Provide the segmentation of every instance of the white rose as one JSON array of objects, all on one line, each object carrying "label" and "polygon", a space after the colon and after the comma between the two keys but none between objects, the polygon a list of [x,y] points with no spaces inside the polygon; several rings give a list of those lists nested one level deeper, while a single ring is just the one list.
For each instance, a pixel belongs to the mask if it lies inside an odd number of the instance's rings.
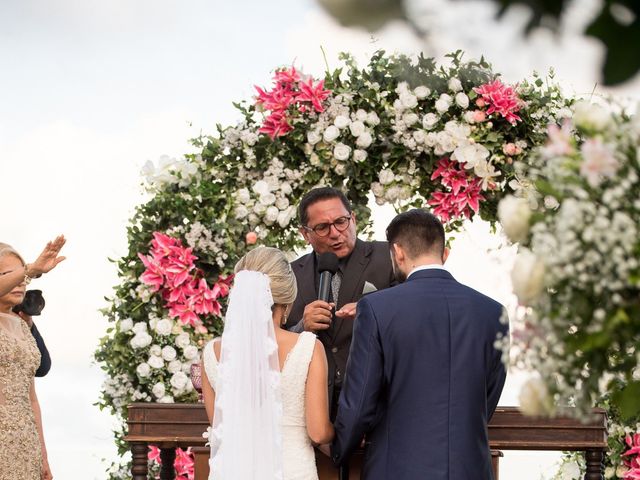
[{"label": "white rose", "polygon": [[439,118],[436,114],[432,113],[428,113],[426,114],[425,114],[422,120],[422,124],[423,126],[426,130],[430,130],[434,128],[434,127],[438,122]]},{"label": "white rose", "polygon": [[346,128],[350,123],[350,119],[347,117],[342,115],[338,115],[334,120],[334,124],[337,128],[342,129]]},{"label": "white rose", "polygon": [[433,147],[437,144],[438,140],[438,136],[436,132],[428,132],[426,136],[424,142],[428,147]]},{"label": "white rose", "polygon": [[239,203],[244,204],[250,201],[250,193],[248,189],[246,188],[242,188],[236,191],[236,198]]},{"label": "white rose", "polygon": [[260,196],[270,193],[270,189],[268,184],[267,182],[263,180],[259,180],[253,185],[252,190],[257,194]]},{"label": "white rose", "polygon": [[410,126],[418,122],[419,118],[417,114],[411,112],[409,113],[405,113],[402,118],[406,126]]},{"label": "white rose", "polygon": [[155,329],[158,334],[164,336],[168,335],[171,333],[173,326],[173,321],[169,319],[164,318],[157,322]]},{"label": "white rose", "polygon": [[165,361],[169,362],[175,359],[177,355],[176,351],[173,347],[169,346],[165,346],[162,350],[162,357]]},{"label": "white rose", "polygon": [[361,162],[365,161],[368,155],[368,154],[365,150],[357,149],[355,151],[354,149],[353,157],[355,162]]},{"label": "white rose", "polygon": [[613,466],[609,466],[605,468],[604,474],[604,478],[606,479],[610,479],[614,477],[615,473],[615,469]]},{"label": "white rose", "polygon": [[412,135],[414,140],[419,144],[424,144],[426,136],[425,132],[422,130],[415,130]]},{"label": "white rose", "polygon": [[289,205],[289,200],[285,197],[279,197],[276,201],[275,207],[276,206],[279,210],[283,210],[286,209]]},{"label": "white rose", "polygon": [[273,205],[275,203],[276,199],[275,195],[271,192],[267,192],[260,195],[259,200],[260,203],[265,206]]},{"label": "white rose", "polygon": [[475,122],[475,112],[473,111],[468,111],[464,113],[463,117],[466,122],[470,124],[474,124]]},{"label": "white rose", "polygon": [[581,480],[581,473],[579,465],[574,461],[568,461],[563,463],[560,468],[558,472],[559,476],[559,480]]},{"label": "white rose", "polygon": [[333,154],[336,159],[336,160],[343,161],[347,160],[349,158],[351,151],[351,147],[342,143],[337,143],[335,147],[334,146]]},{"label": "white rose", "polygon": [[418,105],[418,101],[416,96],[412,94],[407,92],[408,93],[404,93],[400,94],[399,99],[403,107],[408,109],[413,108],[414,108]]},{"label": "white rose", "polygon": [[235,218],[239,220],[246,218],[246,217],[249,213],[248,209],[243,205],[237,205],[235,209]]},{"label": "white rose", "polygon": [[189,380],[188,376],[184,372],[180,371],[173,374],[170,380],[170,383],[175,390],[181,391],[185,389]]},{"label": "white rose", "polygon": [[183,332],[176,336],[175,342],[176,346],[183,349],[189,345],[190,345],[190,338],[188,333]]},{"label": "white rose", "polygon": [[184,349],[183,356],[184,354],[185,359],[190,360],[192,360],[196,358],[198,354],[198,349],[195,345],[190,345]]},{"label": "white rose", "polygon": [[551,397],[550,397],[545,383],[539,378],[530,378],[523,386],[520,392],[519,397],[520,409],[523,414],[530,416],[539,416],[552,413],[553,406]]},{"label": "white rose", "polygon": [[157,398],[162,398],[165,394],[165,387],[164,383],[160,382],[158,382],[152,387],[152,391],[153,395]]},{"label": "white rose", "polygon": [[133,322],[131,318],[127,318],[120,321],[120,331],[122,332],[126,332],[132,329],[133,325]]},{"label": "white rose", "polygon": [[584,100],[582,100],[575,103],[573,109],[574,111],[573,120],[576,126],[588,130],[598,132],[602,132],[611,124],[613,124],[611,114],[602,107]]},{"label": "white rose", "polygon": [[391,170],[387,169],[383,169],[379,174],[379,178],[380,184],[385,185],[392,183],[394,181],[395,177],[394,173]]},{"label": "white rose", "polygon": [[365,126],[363,122],[358,120],[359,121],[352,122],[349,127],[350,129],[351,134],[355,137],[359,137],[365,130]]},{"label": "white rose", "polygon": [[380,120],[376,112],[369,112],[367,115],[366,123],[371,126],[375,126],[379,124]]},{"label": "white rose", "polygon": [[182,365],[182,363],[178,360],[174,360],[170,362],[169,363],[167,369],[170,373],[175,373],[179,371],[181,371]]},{"label": "white rose", "polygon": [[149,345],[150,345],[152,341],[152,337],[145,331],[135,335],[130,341],[130,345],[135,349],[144,348]]},{"label": "white rose", "polygon": [[383,196],[384,192],[384,186],[378,182],[373,182],[371,185],[371,190],[374,194],[374,196],[379,197]]},{"label": "white rose", "polygon": [[164,362],[163,360],[160,356],[152,355],[149,358],[147,363],[153,368],[158,369],[160,369],[164,367]]},{"label": "white rose", "polygon": [[468,108],[469,104],[469,98],[465,93],[461,92],[460,92],[456,94],[455,99],[456,104],[460,107],[464,109]]},{"label": "white rose", "polygon": [[409,85],[406,81],[402,81],[398,83],[398,84],[395,91],[400,95],[401,94],[410,92],[409,91]]},{"label": "white rose", "polygon": [[158,403],[174,403],[174,400],[172,396],[166,395],[165,396],[158,399]]},{"label": "white rose", "polygon": [[438,155],[441,155],[446,152],[451,152],[455,150],[456,146],[454,139],[449,132],[441,131],[436,134],[437,142],[437,150],[439,150]]},{"label": "white rose", "polygon": [[151,317],[148,322],[148,328],[149,326],[151,330],[155,330],[155,328],[159,319],[156,317]]},{"label": "white rose", "polygon": [[288,195],[292,193],[292,189],[291,185],[287,182],[283,182],[280,186],[280,190],[284,195]]},{"label": "white rose", "polygon": [[146,322],[138,322],[133,325],[132,329],[135,334],[138,334],[142,332],[147,332],[147,328],[148,326]]},{"label": "white rose", "polygon": [[266,210],[264,217],[265,222],[269,225],[273,224],[277,219],[280,212],[277,207],[273,206],[268,207]]},{"label": "white rose", "polygon": [[356,145],[361,148],[365,149],[369,147],[373,141],[373,138],[370,132],[366,131],[365,131],[358,137],[356,141]]},{"label": "white rose", "polygon": [[290,206],[284,210],[279,212],[278,216],[277,221],[281,228],[284,228],[289,225],[289,224],[296,214],[296,210],[295,206]]},{"label": "white rose", "polygon": [[448,85],[449,90],[453,91],[454,92],[458,92],[462,90],[462,85],[459,79],[458,79],[454,77],[449,80]]},{"label": "white rose", "polygon": [[498,209],[498,217],[504,231],[508,238],[513,242],[518,242],[525,239],[529,231],[529,223],[531,216],[531,211],[529,208],[528,201],[524,199],[508,195],[499,202]]},{"label": "white rose", "polygon": [[431,90],[428,87],[424,86],[419,86],[414,89],[414,94],[415,94],[417,98],[421,100],[426,98],[431,94]]},{"label": "white rose", "polygon": [[307,140],[309,144],[314,145],[321,141],[322,140],[322,136],[316,130],[312,130],[307,132]]},{"label": "white rose", "polygon": [[139,377],[143,378],[149,376],[151,369],[150,371],[150,366],[148,363],[144,362],[140,364],[137,366],[136,371]]},{"label": "white rose", "polygon": [[162,349],[159,345],[155,344],[156,345],[152,345],[149,350],[150,354],[153,355],[160,356],[162,351]]},{"label": "white rose", "polygon": [[355,117],[356,121],[362,122],[366,121],[367,117],[367,113],[366,111],[362,109],[358,109],[355,114]]},{"label": "white rose", "polygon": [[447,112],[451,105],[452,101],[452,97],[447,94],[442,94],[439,98],[435,103],[435,107],[438,113],[443,113]]},{"label": "white rose", "polygon": [[336,140],[339,136],[340,134],[340,130],[334,125],[329,125],[325,130],[323,134],[323,138],[325,142],[332,142]]},{"label": "white rose", "polygon": [[543,290],[544,286],[545,267],[543,262],[538,259],[529,249],[521,248],[516,258],[511,275],[513,290],[522,305],[527,305],[539,296]]}]

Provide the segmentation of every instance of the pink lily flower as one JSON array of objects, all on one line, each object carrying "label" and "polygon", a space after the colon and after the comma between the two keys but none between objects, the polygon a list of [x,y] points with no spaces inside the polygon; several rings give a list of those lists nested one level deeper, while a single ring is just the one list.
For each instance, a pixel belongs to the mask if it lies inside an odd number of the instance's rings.
[{"label": "pink lily flower", "polygon": [[307,101],[312,104],[316,112],[320,113],[324,111],[322,103],[331,93],[331,90],[324,90],[324,80],[320,80],[314,86],[313,78],[309,78],[305,81],[301,81],[299,84],[300,92],[297,98],[298,101]]},{"label": "pink lily flower", "polygon": [[[517,95],[513,88],[504,84],[498,79],[473,89],[473,90],[480,95],[482,100],[488,105],[487,114],[497,113],[513,124],[522,119],[515,113],[522,107],[522,101]],[[478,106],[478,101],[475,102]]]},{"label": "pink lily flower", "polygon": [[143,283],[152,287],[152,291],[156,292],[162,288],[165,280],[164,270],[154,261],[139,253],[138,256],[146,268],[145,272],[141,275],[140,279]]},{"label": "pink lily flower", "polygon": [[275,112],[265,119],[262,127],[259,130],[260,133],[266,133],[272,140],[276,138],[284,135],[294,129],[289,123],[287,118],[285,114],[280,112]]},{"label": "pink lily flower", "polygon": [[274,80],[278,83],[287,84],[291,84],[300,81],[300,75],[293,65],[290,69],[284,69],[277,71],[274,76]]}]

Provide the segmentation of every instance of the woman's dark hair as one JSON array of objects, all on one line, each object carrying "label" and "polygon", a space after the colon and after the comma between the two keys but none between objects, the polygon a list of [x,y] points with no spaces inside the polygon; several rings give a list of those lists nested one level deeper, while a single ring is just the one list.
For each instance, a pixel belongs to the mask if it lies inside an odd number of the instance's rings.
[{"label": "woman's dark hair", "polygon": [[442,256],[444,252],[445,242],[444,228],[442,224],[435,215],[421,209],[413,209],[396,216],[391,222],[386,230],[386,234],[387,240],[390,246],[395,243],[403,247],[410,257],[415,258],[424,254],[434,254]]},{"label": "woman's dark hair", "polygon": [[319,201],[328,199],[337,198],[341,201],[348,213],[352,212],[351,204],[343,192],[333,187],[319,187],[311,190],[304,195],[299,204],[298,209],[298,217],[301,226],[306,226],[308,221],[308,207]]}]

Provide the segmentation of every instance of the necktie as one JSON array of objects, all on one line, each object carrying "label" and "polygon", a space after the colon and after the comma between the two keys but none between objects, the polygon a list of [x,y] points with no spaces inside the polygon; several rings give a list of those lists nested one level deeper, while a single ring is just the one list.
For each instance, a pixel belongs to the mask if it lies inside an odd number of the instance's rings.
[{"label": "necktie", "polygon": [[341,284],[342,273],[338,270],[333,276],[331,282],[331,288],[333,299],[333,301],[336,305],[337,307],[338,301],[338,297]]}]

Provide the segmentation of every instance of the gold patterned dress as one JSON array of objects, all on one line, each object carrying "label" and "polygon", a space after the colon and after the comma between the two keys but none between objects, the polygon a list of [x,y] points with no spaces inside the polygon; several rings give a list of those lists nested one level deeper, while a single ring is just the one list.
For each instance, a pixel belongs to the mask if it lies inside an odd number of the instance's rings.
[{"label": "gold patterned dress", "polygon": [[0,480],[41,480],[41,450],[39,436],[30,399],[30,388],[37,368],[40,362],[40,353],[26,323],[18,317],[0,313]]}]

